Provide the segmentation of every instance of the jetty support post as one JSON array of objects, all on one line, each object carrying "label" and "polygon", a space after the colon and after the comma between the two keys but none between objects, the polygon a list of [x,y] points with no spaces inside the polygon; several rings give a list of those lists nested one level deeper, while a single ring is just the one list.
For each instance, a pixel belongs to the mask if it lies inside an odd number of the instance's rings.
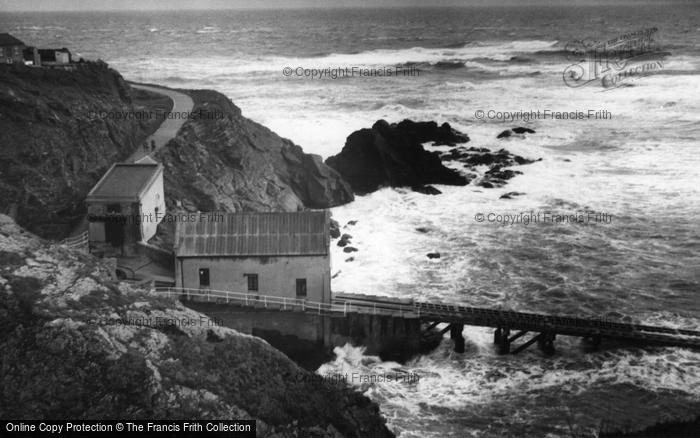
[{"label": "jetty support post", "polygon": [[454,351],[458,353],[465,353],[465,341],[462,332],[464,328],[464,324],[452,323],[450,326],[450,336],[454,343]]},{"label": "jetty support post", "polygon": [[499,354],[510,354],[510,327],[498,327],[494,335],[494,343],[498,346],[498,350]]}]

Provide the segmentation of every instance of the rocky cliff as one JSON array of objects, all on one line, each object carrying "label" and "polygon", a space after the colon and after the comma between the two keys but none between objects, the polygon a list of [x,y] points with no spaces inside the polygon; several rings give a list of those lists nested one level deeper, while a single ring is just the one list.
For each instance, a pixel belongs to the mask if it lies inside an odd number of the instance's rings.
[{"label": "rocky cliff", "polygon": [[126,158],[154,128],[153,124],[143,120],[95,116],[99,114],[123,113],[145,109],[137,96],[119,74],[102,62],[77,64],[73,71],[43,68],[33,68],[17,65],[0,65],[0,212],[9,213],[30,230],[46,237],[62,237],[85,212],[83,201],[86,194],[111,164]]},{"label": "rocky cliff", "polygon": [[[163,112],[171,109],[170,99],[131,88],[119,74],[102,62],[77,64],[73,70],[67,70],[0,65],[0,211],[10,215],[29,230],[47,238],[62,238],[85,214],[84,197],[112,163],[124,160],[161,124]],[[175,139],[157,153],[166,168],[166,193],[171,207],[177,201],[186,208],[197,210],[295,210],[303,208],[324,208],[353,200],[351,189],[334,170],[325,165],[318,156],[305,154],[300,147],[241,115],[241,111],[228,98],[214,91],[191,91],[196,112],[203,111],[216,117],[187,120]],[[119,114],[155,113],[151,120]]]},{"label": "rocky cliff", "polygon": [[58,245],[52,245],[22,230],[8,216],[0,215],[0,406],[0,418],[169,419],[195,418],[202,419],[236,418],[257,420],[258,436],[281,437],[391,437],[375,405],[363,396],[345,387],[331,385],[299,367],[259,338],[248,336],[223,327],[172,299],[154,296],[148,292],[114,280],[105,262]]},{"label": "rocky cliff", "polygon": [[336,171],[325,165],[319,156],[307,154],[298,146],[261,125],[242,116],[241,110],[222,94],[214,91],[188,91],[195,104],[193,112],[202,116],[192,120],[188,120],[175,138],[156,154],[156,158],[166,166],[166,197],[171,201],[181,201],[188,209],[238,211],[251,210],[255,211],[296,210],[307,208],[325,208],[353,201],[352,191]]}]

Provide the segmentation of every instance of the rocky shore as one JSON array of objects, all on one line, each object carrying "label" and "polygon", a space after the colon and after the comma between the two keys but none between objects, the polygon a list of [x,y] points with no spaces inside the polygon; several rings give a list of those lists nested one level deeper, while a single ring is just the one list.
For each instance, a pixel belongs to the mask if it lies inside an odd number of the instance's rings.
[{"label": "rocky shore", "polygon": [[0,215],[0,344],[1,354],[0,417],[31,419],[53,418],[206,419],[232,418],[256,420],[259,437],[391,437],[375,403],[351,389],[327,382],[304,370],[263,340],[228,329],[172,299],[154,296],[146,291],[114,280],[109,262],[44,241],[23,230],[5,215]]}]

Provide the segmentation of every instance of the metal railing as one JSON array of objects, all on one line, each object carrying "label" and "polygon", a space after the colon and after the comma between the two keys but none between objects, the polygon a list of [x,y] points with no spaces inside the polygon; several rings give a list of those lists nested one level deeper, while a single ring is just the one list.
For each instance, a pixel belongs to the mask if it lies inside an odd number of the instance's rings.
[{"label": "metal railing", "polygon": [[419,310],[410,305],[394,305],[347,302],[339,303],[328,303],[296,298],[283,297],[265,294],[228,291],[209,289],[154,287],[153,292],[179,298],[181,297],[189,299],[196,298],[210,302],[216,302],[253,307],[274,309],[284,311],[301,311],[306,313],[347,315],[349,313],[355,313],[381,315],[408,316],[414,315],[419,316]]},{"label": "metal railing", "polygon": [[79,235],[67,238],[60,241],[59,240],[59,244],[72,248],[86,248],[88,244],[89,240],[88,235],[88,231],[85,231]]},{"label": "metal railing", "polygon": [[425,320],[460,322],[469,325],[492,327],[502,326],[520,330],[540,330],[544,327],[565,334],[579,336],[589,333],[597,333],[615,337],[633,338],[637,337],[660,338],[678,337],[687,341],[691,338],[696,338],[691,342],[700,342],[700,332],[696,331],[599,320],[589,318],[562,317],[543,314],[537,314],[497,309],[476,308],[443,303],[415,302],[409,304],[393,303],[387,300],[374,301],[360,295],[356,300],[347,296],[335,299],[328,303],[256,293],[249,293],[205,289],[158,287],[152,291],[174,297],[197,298],[203,300],[252,307],[330,315],[345,315],[353,313],[418,318]]}]

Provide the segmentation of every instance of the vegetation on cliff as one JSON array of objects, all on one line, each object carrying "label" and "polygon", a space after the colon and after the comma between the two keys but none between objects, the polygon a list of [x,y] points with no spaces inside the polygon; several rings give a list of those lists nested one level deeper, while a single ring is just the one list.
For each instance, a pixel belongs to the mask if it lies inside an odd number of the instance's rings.
[{"label": "vegetation on cliff", "polygon": [[56,418],[201,419],[237,418],[257,420],[259,436],[352,437],[391,437],[375,404],[349,388],[333,386],[301,368],[262,340],[217,325],[205,316],[185,307],[175,300],[156,296],[113,279],[105,262],[41,240],[21,229],[8,216],[0,215],[0,351],[0,417],[32,419]]}]

